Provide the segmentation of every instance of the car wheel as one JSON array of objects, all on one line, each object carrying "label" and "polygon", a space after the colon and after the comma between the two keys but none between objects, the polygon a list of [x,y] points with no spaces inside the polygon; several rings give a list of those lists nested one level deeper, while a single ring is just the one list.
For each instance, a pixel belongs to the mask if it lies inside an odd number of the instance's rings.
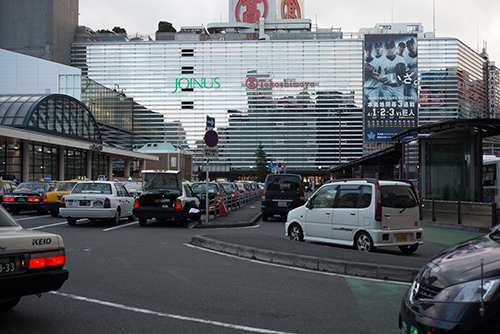
[{"label": "car wheel", "polygon": [[268,215],[264,213],[262,215],[262,220],[264,221],[268,221]]},{"label": "car wheel", "polygon": [[21,210],[19,209],[10,209],[10,211],[11,213],[16,215],[20,213]]},{"label": "car wheel", "polygon": [[67,221],[68,225],[72,226],[76,224],[76,219],[74,218],[67,218]]},{"label": "car wheel", "polygon": [[136,217],[133,215],[129,216],[128,215],[128,220],[131,221],[131,222],[136,220]]},{"label": "car wheel", "polygon": [[59,213],[59,211],[57,210],[54,210],[50,211],[51,216],[54,217],[58,217]]},{"label": "car wheel", "polygon": [[116,211],[116,213],[113,219],[112,220],[113,224],[117,226],[118,224],[119,226],[120,220],[120,210],[119,207]]},{"label": "car wheel", "polygon": [[399,248],[402,252],[406,254],[410,254],[414,252],[418,249],[419,245],[419,244],[416,243],[416,244],[405,246],[399,246]]},{"label": "car wheel", "polygon": [[139,218],[139,222],[140,226],[146,226],[147,222],[147,219],[145,218]]},{"label": "car wheel", "polygon": [[0,310],[8,310],[16,306],[19,302],[21,298],[22,297],[16,297],[16,298],[0,301]]},{"label": "car wheel", "polygon": [[289,234],[290,240],[303,242],[304,240],[303,231],[300,225],[295,223],[289,227]]},{"label": "car wheel", "polygon": [[369,252],[374,250],[373,242],[371,237],[370,236],[367,232],[361,232],[356,236],[355,241],[355,248],[360,251],[362,251]]}]

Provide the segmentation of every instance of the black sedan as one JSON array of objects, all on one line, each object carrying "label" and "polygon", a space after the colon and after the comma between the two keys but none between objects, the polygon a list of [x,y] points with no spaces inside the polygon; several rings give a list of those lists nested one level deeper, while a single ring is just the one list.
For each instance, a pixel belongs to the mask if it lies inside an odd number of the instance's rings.
[{"label": "black sedan", "polygon": [[18,214],[22,210],[36,210],[40,212],[46,211],[42,207],[44,194],[54,188],[54,184],[46,182],[23,182],[16,187],[12,192],[4,194],[2,206],[14,214]]},{"label": "black sedan", "polygon": [[500,229],[493,229],[488,235],[466,241],[447,248],[430,260],[420,271],[412,285],[405,295],[400,309],[399,324],[402,333],[437,333],[499,333],[500,305]]}]

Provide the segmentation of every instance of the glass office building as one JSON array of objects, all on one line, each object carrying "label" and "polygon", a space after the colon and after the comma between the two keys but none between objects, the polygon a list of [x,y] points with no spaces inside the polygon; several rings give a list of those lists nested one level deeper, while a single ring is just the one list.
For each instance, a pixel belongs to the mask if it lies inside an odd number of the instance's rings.
[{"label": "glass office building", "polygon": [[[255,150],[261,142],[269,159],[282,164],[288,172],[310,173],[356,159],[392,144],[387,142],[373,143],[365,140],[364,73],[364,34],[345,35],[341,33],[321,40],[309,33],[295,33],[293,39],[233,40],[226,38],[199,38],[195,40],[130,41],[110,42],[75,42],[72,47],[73,66],[81,68],[84,75],[110,88],[118,85],[128,97],[150,110],[163,114],[164,130],[151,134],[153,141],[166,142],[195,151],[195,164],[202,164],[207,117],[215,118],[215,129],[219,135],[218,158],[237,170],[250,170],[255,163]],[[418,125],[454,118],[497,117],[487,108],[492,97],[498,101],[498,89],[493,97],[488,92],[487,60],[455,38],[435,38],[419,33],[417,40],[418,58]],[[417,162],[413,160],[408,162],[410,171]]]}]

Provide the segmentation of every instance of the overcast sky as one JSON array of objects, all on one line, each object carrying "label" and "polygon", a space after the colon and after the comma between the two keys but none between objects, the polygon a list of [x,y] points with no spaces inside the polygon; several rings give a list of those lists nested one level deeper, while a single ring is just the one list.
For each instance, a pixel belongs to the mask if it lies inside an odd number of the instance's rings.
[{"label": "overcast sky", "polygon": [[[456,37],[474,50],[482,50],[484,40],[487,44],[487,51],[492,61],[496,61],[496,66],[500,66],[500,0],[421,0],[417,1],[401,0],[305,0],[305,12],[304,17],[309,19],[320,28],[342,28],[342,32],[358,32],[361,27],[374,27],[376,23],[423,23],[425,33],[436,29],[436,37]],[[116,26],[124,27],[129,35],[154,35],[160,21],[169,21],[178,31],[181,26],[192,26],[218,22],[228,22],[229,0],[98,0],[79,0],[79,24],[87,26],[94,30],[111,29]]]}]

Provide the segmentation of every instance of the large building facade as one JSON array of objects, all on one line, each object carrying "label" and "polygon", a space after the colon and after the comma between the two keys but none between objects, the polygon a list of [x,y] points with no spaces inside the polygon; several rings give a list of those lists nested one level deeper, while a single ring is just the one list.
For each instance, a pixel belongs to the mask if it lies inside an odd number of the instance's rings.
[{"label": "large building facade", "polygon": [[[451,118],[497,117],[498,108],[491,110],[491,100],[500,101],[498,89],[493,95],[488,89],[488,60],[455,38],[436,38],[431,34],[425,34],[420,24],[381,25],[371,29],[362,29],[356,34],[318,34],[308,31],[273,30],[270,22],[263,31],[239,28],[238,33],[229,33],[219,24],[207,27],[214,34],[192,32],[185,40],[181,31],[175,39],[156,41],[86,42],[74,43],[72,47],[74,66],[81,68],[88,77],[108,87],[118,86],[125,89],[125,94],[149,109],[164,115],[164,123],[177,123],[185,135],[169,137],[171,144],[195,151],[195,163],[202,165],[203,140],[207,116],[215,119],[215,127],[219,135],[218,157],[234,170],[250,170],[255,163],[255,149],[261,142],[269,159],[286,167],[287,172],[299,172],[305,175],[353,160],[387,146],[390,142],[367,140],[367,109],[365,104],[364,53],[367,36],[409,34],[415,42],[418,53],[418,75],[414,81],[416,87],[415,120],[399,126],[398,130]],[[377,124],[380,131],[394,131],[390,118]],[[165,141],[165,133],[157,132],[155,140],[159,142]],[[244,23],[227,23],[232,29]],[[410,163],[409,169],[416,168],[416,159]],[[240,35],[246,31],[248,35],[243,41]],[[307,20],[298,20],[307,26]]]}]

